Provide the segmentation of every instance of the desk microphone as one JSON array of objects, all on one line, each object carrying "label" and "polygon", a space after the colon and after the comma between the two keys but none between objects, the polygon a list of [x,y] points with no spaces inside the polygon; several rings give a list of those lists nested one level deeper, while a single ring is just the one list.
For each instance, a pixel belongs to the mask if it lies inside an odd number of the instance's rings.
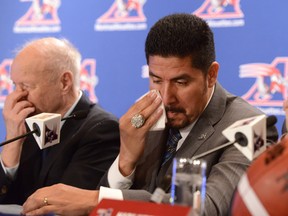
[{"label": "desk microphone", "polygon": [[[8,140],[4,141],[5,142],[0,143],[0,147],[15,141],[19,139],[23,138],[35,133],[35,135],[39,137],[41,136],[41,132],[40,128],[38,124],[34,122],[32,125],[32,130],[24,134]],[[82,119],[87,117],[89,110],[78,110],[80,111],[76,111],[70,115],[61,119],[61,121],[72,119],[76,119],[77,120]]]},{"label": "desk microphone", "polygon": [[[267,131],[267,137],[270,137],[270,139],[266,139],[267,143],[267,145],[272,145],[277,143],[278,141],[278,133],[270,132],[272,131]],[[274,126],[277,122],[277,117],[274,115],[270,115],[272,116],[268,116],[266,120],[266,128],[268,128]],[[277,130],[276,128],[275,130]]]},{"label": "desk microphone", "polygon": [[277,122],[277,117],[274,115],[270,115],[272,116],[268,116],[266,120],[266,127],[268,128],[276,124]]},{"label": "desk microphone", "polygon": [[[237,144],[242,147],[247,147],[249,143],[249,141],[246,135],[242,132],[239,131],[235,133],[234,137],[234,141],[225,143],[225,144],[219,146],[209,150],[201,154],[192,157],[192,160],[198,159],[208,155],[219,150],[234,144]],[[277,118],[273,115],[272,116],[268,116],[266,119],[266,125],[265,129],[266,129],[272,126],[277,122]],[[258,145],[256,144],[264,145],[264,140],[261,140],[261,136],[259,136],[255,141],[255,143],[251,143],[253,146],[252,150],[249,148],[249,152],[250,151],[255,151],[250,153],[253,154],[254,154],[257,149],[254,147]],[[247,152],[245,152],[242,150],[240,150],[238,147],[239,151],[240,151],[247,157]],[[243,122],[243,120],[239,120],[239,122]],[[252,160],[252,157],[250,157],[249,160]],[[250,122],[246,125],[248,125],[252,122]],[[252,129],[253,127],[253,123],[251,127]],[[241,125],[244,127],[247,127],[245,126]],[[262,148],[261,151],[263,151]],[[260,154],[260,152],[257,153]]]}]

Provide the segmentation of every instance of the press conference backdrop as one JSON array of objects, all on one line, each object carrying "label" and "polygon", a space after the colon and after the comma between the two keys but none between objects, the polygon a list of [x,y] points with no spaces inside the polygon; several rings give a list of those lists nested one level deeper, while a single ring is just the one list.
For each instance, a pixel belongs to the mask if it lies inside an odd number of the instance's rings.
[{"label": "press conference backdrop", "polygon": [[[68,38],[79,50],[83,56],[81,76],[81,87],[92,100],[99,103],[102,107],[120,117],[124,114],[137,98],[148,91],[148,72],[144,52],[144,46],[145,38],[151,26],[160,18],[171,13],[180,12],[193,13],[205,19],[214,31],[217,55],[217,60],[220,64],[219,80],[226,89],[235,94],[240,96],[269,115],[276,115],[278,119],[277,127],[280,131],[284,117],[284,113],[282,107],[283,99],[287,97],[288,55],[288,0],[142,0],[0,0],[0,108],[2,109],[6,97],[13,89],[13,84],[9,79],[10,64],[14,57],[14,50],[28,40],[49,36]],[[2,115],[0,115],[0,143],[5,137],[5,128]]]}]

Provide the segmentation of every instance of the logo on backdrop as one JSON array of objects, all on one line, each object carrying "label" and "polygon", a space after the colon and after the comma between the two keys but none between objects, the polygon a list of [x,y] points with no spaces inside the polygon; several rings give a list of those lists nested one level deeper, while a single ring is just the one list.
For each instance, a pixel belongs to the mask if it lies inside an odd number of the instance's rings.
[{"label": "logo on backdrop", "polygon": [[96,75],[96,60],[94,59],[84,59],[82,62],[81,68],[80,83],[80,89],[84,91],[89,97],[92,102],[98,102],[98,99],[95,93],[95,88],[98,83],[99,80],[97,76]]},{"label": "logo on backdrop", "polygon": [[147,29],[146,17],[143,11],[143,7],[147,0],[115,0],[109,9],[100,17],[96,21],[94,27],[95,31],[124,31],[139,30],[143,30]]},{"label": "logo on backdrop", "polygon": [[60,20],[58,16],[58,10],[61,4],[61,0],[19,0],[22,2],[31,2],[31,4],[26,13],[20,18],[15,22],[13,31],[15,32],[13,33],[49,33],[60,32],[61,30],[61,24]]},{"label": "logo on backdrop", "polygon": [[[94,102],[98,102],[98,99],[95,93],[95,87],[97,86],[98,82],[98,78],[96,75],[96,60],[94,59],[84,59],[82,62],[81,66],[80,79],[80,89],[83,90],[93,103]],[[10,78],[10,69],[13,59],[4,59],[0,64],[0,108],[3,108],[6,97],[6,96],[14,90],[14,86],[12,81]]]},{"label": "logo on backdrop", "polygon": [[1,62],[0,63],[0,108],[3,108],[4,102],[6,98],[7,95],[13,91],[13,82],[11,81],[9,73],[11,64],[12,63],[12,59],[5,59]]},{"label": "logo on backdrop", "polygon": [[244,26],[244,15],[241,9],[240,4],[240,0],[205,0],[203,4],[195,11],[192,13],[199,16],[206,20],[210,27],[235,27]]},{"label": "logo on backdrop", "polygon": [[242,97],[242,98],[246,100],[251,104],[255,106],[259,106],[266,113],[272,115],[284,115],[283,106],[283,99],[287,98],[288,82],[288,57],[276,57],[271,64],[263,63],[252,63],[240,65],[239,72],[239,78],[254,78],[255,80],[254,84],[250,88]]}]

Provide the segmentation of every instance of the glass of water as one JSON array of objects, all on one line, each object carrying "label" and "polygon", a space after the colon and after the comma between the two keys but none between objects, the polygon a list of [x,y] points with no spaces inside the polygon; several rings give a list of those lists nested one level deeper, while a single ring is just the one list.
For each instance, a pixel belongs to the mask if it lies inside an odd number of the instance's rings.
[{"label": "glass of water", "polygon": [[204,210],[205,195],[206,189],[206,162],[203,160],[194,160],[187,158],[174,158],[173,161],[171,189],[171,196],[170,201],[172,205],[192,206],[192,215],[202,215]]}]

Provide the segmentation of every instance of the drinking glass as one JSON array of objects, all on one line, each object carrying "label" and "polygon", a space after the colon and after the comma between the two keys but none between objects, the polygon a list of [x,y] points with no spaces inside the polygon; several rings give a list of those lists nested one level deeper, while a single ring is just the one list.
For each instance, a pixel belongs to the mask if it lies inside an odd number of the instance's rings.
[{"label": "drinking glass", "polygon": [[171,190],[171,196],[170,201],[172,205],[176,205],[191,206],[192,211],[191,215],[203,215],[205,198],[206,186],[206,169],[207,165],[205,160],[193,160],[189,158],[174,158],[173,161],[172,175]]}]

